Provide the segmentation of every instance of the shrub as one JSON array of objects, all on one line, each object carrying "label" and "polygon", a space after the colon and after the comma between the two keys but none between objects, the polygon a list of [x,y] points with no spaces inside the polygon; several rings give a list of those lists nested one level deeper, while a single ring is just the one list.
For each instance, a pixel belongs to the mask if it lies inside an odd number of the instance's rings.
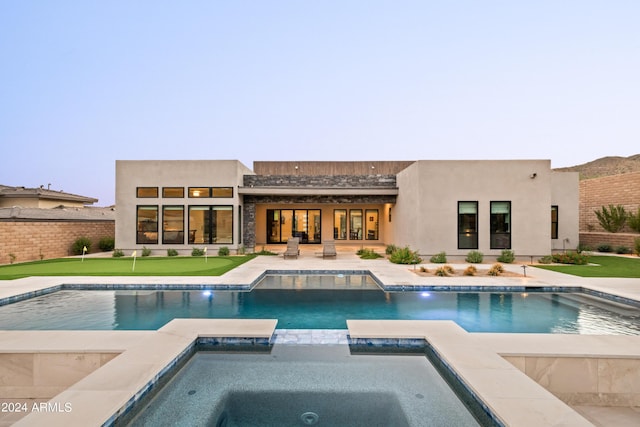
[{"label": "shrub", "polygon": [[398,249],[398,247],[397,246],[393,244],[388,244],[385,249],[385,253],[386,255],[390,255]]},{"label": "shrub", "polygon": [[477,270],[475,266],[471,265],[466,268],[463,273],[466,276],[474,276],[477,272]]},{"label": "shrub", "polygon": [[146,257],[150,256],[152,251],[148,248],[144,246],[143,245],[142,252],[142,257]]},{"label": "shrub", "polygon": [[621,205],[615,205],[609,204],[608,210],[605,206],[601,207],[600,211],[594,211],[601,227],[608,232],[615,233],[619,231],[624,227],[627,215],[623,206]]},{"label": "shrub", "polygon": [[417,264],[422,262],[422,260],[417,252],[418,251],[412,251],[408,246],[403,248],[399,248],[391,254],[389,258],[390,262],[398,264]]},{"label": "shrub", "polygon": [[504,269],[502,265],[498,263],[496,263],[492,265],[487,274],[491,276],[498,276],[504,272]]},{"label": "shrub", "polygon": [[623,246],[618,246],[615,251],[618,254],[631,254],[632,252],[632,251],[629,247]]},{"label": "shrub", "polygon": [[601,245],[600,243],[597,247],[598,252],[603,252],[605,253],[612,252],[612,247],[610,244],[606,244],[602,243]]},{"label": "shrub", "polygon": [[229,256],[230,252],[228,247],[224,246],[222,247],[220,247],[218,251],[218,256]]},{"label": "shrub", "polygon": [[585,265],[588,263],[588,258],[587,254],[570,251],[569,252],[563,253],[553,254],[552,257],[553,262],[558,263],[566,264]]},{"label": "shrub", "polygon": [[496,260],[502,263],[513,263],[515,259],[515,255],[514,251],[510,250],[502,250],[500,256]]},{"label": "shrub", "polygon": [[588,252],[592,251],[592,248],[588,245],[581,243],[579,243],[577,247],[577,252],[579,253],[584,252]]},{"label": "shrub", "polygon": [[178,255],[178,251],[175,249],[168,249],[167,252],[167,256],[172,257],[172,256],[176,256]]},{"label": "shrub", "polygon": [[538,262],[541,264],[550,264],[553,262],[553,258],[550,254],[539,259]]},{"label": "shrub", "polygon": [[76,239],[72,245],[72,253],[75,255],[82,255],[83,253],[83,249],[86,245],[87,251],[85,252],[89,253],[91,249],[91,240],[87,237],[82,236]]},{"label": "shrub", "polygon": [[420,268],[420,272],[427,273],[428,273],[428,269],[426,267],[422,266]]},{"label": "shrub", "polygon": [[454,271],[452,267],[448,265],[443,265],[445,266],[438,267],[435,271],[435,275],[443,277],[445,277],[449,276],[454,273]]},{"label": "shrub", "polygon": [[382,256],[374,251],[374,250],[366,248],[363,248],[359,250],[355,253],[362,259],[374,259],[381,258]]},{"label": "shrub", "polygon": [[483,259],[483,253],[479,251],[475,250],[473,250],[468,253],[465,259],[467,262],[472,263],[482,263]]},{"label": "shrub", "polygon": [[115,241],[114,237],[104,236],[106,237],[102,237],[99,241],[98,246],[102,251],[106,252],[114,250],[115,246]]},{"label": "shrub", "polygon": [[266,250],[264,246],[263,246],[261,250],[259,252],[255,252],[256,255],[263,255],[270,256],[277,255],[277,253]]},{"label": "shrub", "polygon": [[191,256],[203,256],[205,252],[204,253],[204,249],[196,248],[195,247],[192,249]]},{"label": "shrub", "polygon": [[12,264],[16,261],[17,257],[14,253],[10,253],[8,254],[10,259],[10,264]]},{"label": "shrub", "polygon": [[114,249],[112,256],[117,258],[119,257],[123,257],[124,255],[124,254],[123,250],[119,249]]},{"label": "shrub", "polygon": [[636,232],[640,233],[640,206],[636,214],[630,213],[627,214],[627,223],[632,230]]},{"label": "shrub", "polygon": [[636,255],[640,256],[640,237],[634,239],[634,248]]},{"label": "shrub", "polygon": [[447,261],[446,254],[444,251],[436,254],[431,257],[430,260],[431,263],[446,263]]}]

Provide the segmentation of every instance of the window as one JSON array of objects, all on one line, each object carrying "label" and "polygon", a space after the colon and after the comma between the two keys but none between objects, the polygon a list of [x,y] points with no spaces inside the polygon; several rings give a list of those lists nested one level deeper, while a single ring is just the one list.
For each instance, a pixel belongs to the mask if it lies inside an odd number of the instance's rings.
[{"label": "window", "polygon": [[335,209],[334,212],[334,240],[347,240],[347,209]]},{"label": "window", "polygon": [[136,192],[137,197],[140,198],[157,198],[158,196],[158,187],[137,187]]},{"label": "window", "polygon": [[478,202],[474,201],[458,201],[458,249],[478,249]]},{"label": "window", "polygon": [[365,226],[366,240],[378,240],[379,232],[379,211],[376,209],[367,209],[365,212],[365,219],[366,217]]},{"label": "window", "polygon": [[162,244],[184,244],[184,206],[163,206],[163,215]]},{"label": "window", "polygon": [[182,187],[163,187],[162,192],[162,197],[165,198],[183,198],[184,196],[184,188]]},{"label": "window", "polygon": [[362,217],[363,213],[361,209],[353,209],[349,211],[349,217],[350,233],[349,240],[363,240],[363,224]]},{"label": "window", "polygon": [[137,206],[137,234],[136,243],[141,244],[158,244],[158,206]]},{"label": "window", "polygon": [[552,207],[551,205],[551,238],[554,239],[558,239],[558,207],[557,205],[553,205]]},{"label": "window", "polygon": [[212,190],[212,197],[221,198],[232,198],[233,196],[233,188],[231,187],[213,187]]},{"label": "window", "polygon": [[210,196],[210,188],[208,187],[189,187],[188,190],[188,197],[191,198],[209,198]]},{"label": "window", "polygon": [[229,244],[233,243],[233,206],[189,206],[189,244]]},{"label": "window", "polygon": [[291,237],[298,237],[301,243],[321,243],[321,211],[316,209],[298,209],[294,210],[290,209],[267,209],[267,243],[284,243]]},{"label": "window", "polygon": [[511,202],[508,201],[490,202],[490,249],[511,249],[511,218],[510,214],[511,208]]}]

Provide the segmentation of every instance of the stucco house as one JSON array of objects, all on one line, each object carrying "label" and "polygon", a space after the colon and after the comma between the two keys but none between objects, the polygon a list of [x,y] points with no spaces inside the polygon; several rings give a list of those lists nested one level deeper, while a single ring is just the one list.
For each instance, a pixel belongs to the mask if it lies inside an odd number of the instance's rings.
[{"label": "stucco house", "polygon": [[363,246],[379,244],[407,245],[425,255],[445,251],[449,257],[463,257],[471,250],[480,250],[487,256],[498,256],[503,249],[512,249],[518,257],[544,256],[555,250],[575,248],[578,243],[579,173],[552,171],[549,160],[504,160],[452,161],[432,160],[400,161],[316,162],[311,161],[255,162],[252,170],[236,160],[187,160],[137,161],[121,160],[116,163],[116,246],[123,249],[186,250],[196,247],[243,249],[249,252],[264,245],[284,244],[290,236],[299,237],[301,244],[319,244],[331,240],[337,243]]}]

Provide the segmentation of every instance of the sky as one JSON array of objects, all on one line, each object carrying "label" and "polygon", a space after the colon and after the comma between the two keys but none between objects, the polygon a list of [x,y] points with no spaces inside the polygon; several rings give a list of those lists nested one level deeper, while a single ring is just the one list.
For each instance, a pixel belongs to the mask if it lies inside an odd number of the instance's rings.
[{"label": "sky", "polygon": [[627,156],[640,153],[640,2],[636,0],[410,1],[302,1],[250,0],[226,1],[101,1],[0,1],[0,184],[31,187],[43,186],[99,199],[99,207],[115,203],[115,160],[194,159],[237,159],[251,168],[254,161],[287,160],[550,159],[553,168],[580,164],[606,156]]}]

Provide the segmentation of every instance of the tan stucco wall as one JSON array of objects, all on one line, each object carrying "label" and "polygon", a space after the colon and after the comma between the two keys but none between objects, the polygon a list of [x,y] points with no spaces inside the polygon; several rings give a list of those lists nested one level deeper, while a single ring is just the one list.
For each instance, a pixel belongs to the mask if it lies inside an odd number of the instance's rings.
[{"label": "tan stucco wall", "polygon": [[[251,170],[236,160],[156,160],[140,161],[118,160],[116,164],[116,247],[124,250],[139,249],[145,246],[136,244],[136,205],[158,205],[160,210],[163,205],[184,205],[186,210],[188,205],[234,205],[234,244],[219,245],[237,249],[241,223],[238,220],[238,209],[239,203],[238,186],[242,185],[242,176],[248,174],[254,174]],[[188,199],[187,187],[199,187],[233,187],[234,191],[233,198],[208,198]],[[162,199],[162,187],[173,187],[185,187],[185,198]],[[136,198],[136,187],[159,187],[159,198]],[[145,245],[152,250],[165,250],[169,248],[186,248],[190,245],[163,245],[160,238],[160,244]],[[189,214],[185,210],[185,217]],[[159,226],[161,233],[161,222]]]},{"label": "tan stucco wall", "polygon": [[[550,227],[550,211],[552,203],[552,184],[564,180],[553,178],[549,160],[497,160],[493,161],[418,161],[397,175],[399,191],[393,223],[396,245],[408,245],[426,255],[443,251],[452,256],[465,256],[470,250],[457,250],[457,201],[478,201],[479,250],[486,255],[500,255],[500,250],[490,250],[490,201],[511,201],[511,248],[518,257],[548,255],[551,250]],[[577,175],[575,181],[574,191],[576,195],[569,204],[577,203]],[[558,203],[563,213],[565,201]],[[577,242],[577,233],[569,238]],[[565,224],[567,231],[573,228]],[[569,182],[575,178],[566,177]],[[564,194],[558,191],[558,198]],[[536,178],[530,178],[535,172]],[[577,222],[577,210],[574,217]]]},{"label": "tan stucco wall", "polygon": [[27,197],[2,197],[0,200],[0,208],[5,207],[10,207],[19,206],[23,208],[46,208],[44,209],[54,208],[63,205],[67,207],[84,207],[84,204],[79,202],[64,201],[58,200],[51,200],[39,199],[35,197],[31,198]]},{"label": "tan stucco wall", "polygon": [[579,242],[579,173],[575,172],[552,172],[551,177],[551,193],[552,197],[551,204],[559,207],[558,239],[551,239],[552,250],[576,249]]}]

